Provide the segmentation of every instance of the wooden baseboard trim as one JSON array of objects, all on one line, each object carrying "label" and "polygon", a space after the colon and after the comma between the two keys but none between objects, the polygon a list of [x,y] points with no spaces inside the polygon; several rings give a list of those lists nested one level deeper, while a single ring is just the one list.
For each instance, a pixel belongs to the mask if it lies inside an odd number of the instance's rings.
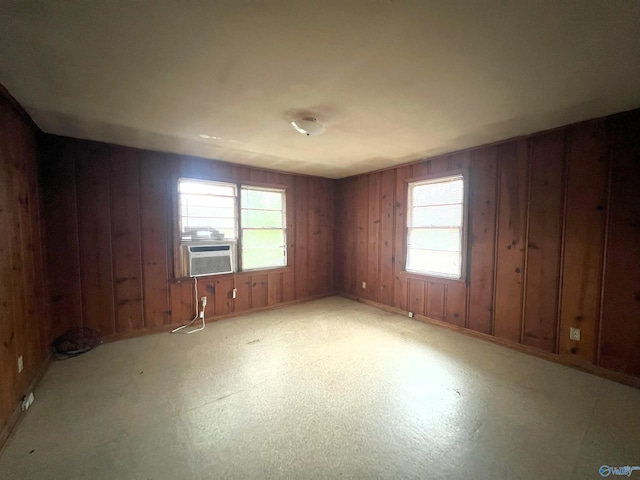
[{"label": "wooden baseboard trim", "polygon": [[[569,361],[564,357],[560,355],[547,352],[541,351],[533,347],[515,343],[483,333],[478,332],[444,322],[439,320],[416,314],[413,318],[422,322],[444,328],[508,348],[562,365],[586,372],[612,381],[640,389],[640,378],[589,364],[579,364]],[[337,294],[344,298],[361,303],[392,313],[407,317],[409,312],[373,301],[343,293]]]},{"label": "wooden baseboard trim", "polygon": [[[9,418],[3,429],[0,432],[0,453],[27,413],[21,410],[21,402],[19,402]],[[37,386],[45,374],[51,364],[53,359],[52,355],[49,355],[40,367],[35,377],[29,385],[27,389],[22,395],[26,395],[31,392],[34,392]]]},{"label": "wooden baseboard trim", "polygon": [[[229,318],[260,312],[268,311],[315,300],[331,296],[339,295],[334,292],[330,292],[294,300],[241,311],[222,315],[205,317],[206,324]],[[121,340],[159,333],[169,332],[179,326],[179,323],[174,323],[170,324],[166,324],[150,329],[137,330],[133,332],[124,333],[112,335],[108,337],[103,338],[103,343],[109,343]]]}]

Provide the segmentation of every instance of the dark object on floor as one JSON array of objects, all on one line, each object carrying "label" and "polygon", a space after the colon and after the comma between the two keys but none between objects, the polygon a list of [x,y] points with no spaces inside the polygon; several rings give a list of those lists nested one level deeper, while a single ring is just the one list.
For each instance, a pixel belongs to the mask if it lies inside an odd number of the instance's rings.
[{"label": "dark object on floor", "polygon": [[79,328],[70,330],[55,340],[52,345],[53,354],[57,360],[63,360],[80,355],[89,351],[102,343],[102,340],[97,331],[87,328]]}]

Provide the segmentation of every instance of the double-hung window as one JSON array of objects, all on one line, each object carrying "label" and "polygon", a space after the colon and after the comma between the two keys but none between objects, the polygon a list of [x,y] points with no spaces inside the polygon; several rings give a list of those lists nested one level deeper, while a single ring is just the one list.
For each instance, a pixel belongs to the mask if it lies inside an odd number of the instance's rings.
[{"label": "double-hung window", "polygon": [[268,188],[247,185],[182,178],[178,180],[178,198],[180,242],[184,244],[227,242],[237,242],[241,269],[246,270],[283,267],[287,265],[286,250],[286,194],[284,189]]},{"label": "double-hung window", "polygon": [[463,174],[409,183],[408,189],[407,246],[406,271],[453,279],[459,279],[463,277],[464,209],[464,200],[465,192]]},{"label": "double-hung window", "polygon": [[241,187],[241,226],[242,230],[241,241],[242,263],[243,269],[253,269],[286,266],[286,247],[285,194],[284,190],[269,189],[246,186]]}]

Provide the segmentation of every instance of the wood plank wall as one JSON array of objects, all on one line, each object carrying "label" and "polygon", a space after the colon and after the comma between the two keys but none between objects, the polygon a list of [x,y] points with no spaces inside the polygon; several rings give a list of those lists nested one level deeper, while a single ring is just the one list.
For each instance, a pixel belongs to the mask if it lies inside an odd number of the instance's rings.
[{"label": "wood plank wall", "polygon": [[198,296],[208,296],[207,319],[333,293],[334,196],[335,181],[316,177],[292,175],[201,159],[47,135],[41,165],[46,221],[53,335],[60,335],[72,327],[84,326],[96,329],[105,337],[121,337],[164,330],[194,318],[193,280],[180,278],[178,257],[179,249],[174,244],[176,218],[174,194],[177,178],[181,176],[203,179],[283,186],[287,193],[287,224],[288,266],[280,269],[239,273],[235,279],[238,296],[233,300],[234,276],[230,275],[202,277],[198,283]]},{"label": "wood plank wall", "polygon": [[[640,377],[640,110],[479,148],[455,153],[391,169],[339,180],[336,196],[336,286],[342,293],[462,327],[557,355],[558,360],[581,365],[595,365]],[[450,172],[465,168],[469,172],[468,243],[466,281],[451,281],[404,273],[407,179],[429,174]],[[581,328],[581,342],[569,340],[569,327]]]},{"label": "wood plank wall", "polygon": [[[37,183],[37,151],[38,129],[6,93],[0,90],[0,448],[6,439],[19,411],[20,400],[41,372],[49,356],[48,344],[50,340],[48,308],[40,212],[40,200]],[[19,355],[23,356],[24,370],[18,374],[17,361]]]}]

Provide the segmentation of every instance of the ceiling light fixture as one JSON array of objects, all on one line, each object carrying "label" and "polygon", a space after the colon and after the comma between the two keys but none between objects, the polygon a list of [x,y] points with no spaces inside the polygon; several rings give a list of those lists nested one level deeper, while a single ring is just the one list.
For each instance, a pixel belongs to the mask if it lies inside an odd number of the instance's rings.
[{"label": "ceiling light fixture", "polygon": [[305,117],[298,120],[291,121],[291,125],[300,133],[307,136],[317,136],[325,133],[326,129],[324,125],[318,122],[315,118],[311,117]]}]

